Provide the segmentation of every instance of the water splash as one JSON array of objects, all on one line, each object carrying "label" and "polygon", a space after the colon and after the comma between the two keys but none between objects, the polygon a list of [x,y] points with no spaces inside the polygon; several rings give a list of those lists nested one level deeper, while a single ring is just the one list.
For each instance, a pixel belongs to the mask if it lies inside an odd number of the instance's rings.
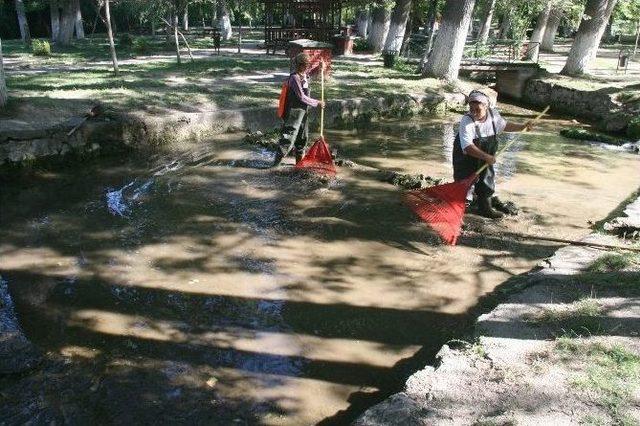
[{"label": "water splash", "polygon": [[141,203],[141,197],[149,192],[150,189],[154,183],[154,179],[149,179],[139,186],[135,186],[136,180],[133,181],[119,189],[107,191],[106,196],[106,200],[108,211],[115,216],[118,216],[128,218],[133,205]]}]

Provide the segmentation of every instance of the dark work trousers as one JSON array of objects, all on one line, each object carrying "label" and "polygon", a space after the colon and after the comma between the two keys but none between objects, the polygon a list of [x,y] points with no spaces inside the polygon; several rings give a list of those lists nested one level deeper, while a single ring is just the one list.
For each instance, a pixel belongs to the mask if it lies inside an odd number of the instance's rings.
[{"label": "dark work trousers", "polygon": [[[472,156],[464,154],[460,145],[460,138],[458,133],[454,142],[453,158],[454,178],[455,181],[463,180],[478,170],[485,162]],[[495,191],[495,172],[494,168],[491,164],[481,172],[475,186],[475,194],[480,198],[484,198],[491,197]],[[498,145],[497,137],[495,135],[495,124],[494,126],[494,136],[484,137],[478,137],[472,141],[476,146],[488,154],[495,155]]]},{"label": "dark work trousers", "polygon": [[280,149],[282,153],[282,157],[286,157],[291,151],[295,147],[297,155],[302,155],[308,140],[308,112],[306,108],[291,108],[285,115],[279,142]]}]

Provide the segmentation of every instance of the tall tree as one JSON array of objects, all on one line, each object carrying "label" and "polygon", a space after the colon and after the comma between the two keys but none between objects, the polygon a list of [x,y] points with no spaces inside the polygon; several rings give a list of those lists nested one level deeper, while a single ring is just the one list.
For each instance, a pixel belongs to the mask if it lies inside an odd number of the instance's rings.
[{"label": "tall tree", "polygon": [[229,9],[226,0],[217,0],[217,12],[218,26],[221,32],[221,38],[224,40],[230,40],[232,36],[232,30]]},{"label": "tall tree", "polygon": [[505,10],[501,18],[500,25],[498,30],[500,39],[506,39],[511,28],[512,20],[512,16],[514,12],[514,7],[512,6]]},{"label": "tall tree", "polygon": [[553,52],[554,48],[555,39],[562,16],[562,11],[556,8],[552,8],[550,13],[540,47],[541,50],[547,52]]},{"label": "tall tree", "polygon": [[489,33],[490,31],[494,13],[496,4],[496,0],[486,0],[486,9],[482,19],[482,25],[478,37],[478,42],[482,44],[486,44],[488,40]]},{"label": "tall tree", "polygon": [[453,80],[457,79],[465,43],[472,14],[475,3],[475,0],[447,0],[444,9],[440,28],[434,44],[433,50],[426,64],[423,75],[449,80]]},{"label": "tall tree", "polygon": [[74,0],[75,18],[75,33],[77,39],[84,39],[85,35],[83,21],[82,14],[80,6],[80,0]]},{"label": "tall tree", "polygon": [[638,20],[638,21],[636,24],[636,32],[634,48],[633,53],[633,58],[635,58],[637,53],[639,41],[640,39],[640,20]]},{"label": "tall tree", "polygon": [[595,59],[602,35],[609,20],[611,14],[616,3],[616,0],[588,0],[585,9],[584,14],[573,43],[569,52],[567,60],[561,74],[573,76],[580,75],[587,71],[591,62]]},{"label": "tall tree", "polygon": [[18,21],[22,42],[30,46],[31,42],[31,39],[29,27],[25,11],[25,8],[23,0],[16,0],[14,1]]},{"label": "tall tree", "polygon": [[405,35],[408,21],[412,6],[412,0],[397,0],[391,13],[390,24],[384,47],[384,51],[395,52],[399,52],[401,49]]},{"label": "tall tree", "polygon": [[60,21],[59,0],[50,0],[49,4],[50,12],[50,18],[51,26],[50,24],[51,34],[51,42],[55,43],[59,34],[60,26]]},{"label": "tall tree", "polygon": [[[97,8],[97,12],[99,15],[107,30],[107,33],[112,61],[115,75],[118,75],[119,71],[118,62],[114,41],[112,25],[111,26],[111,21],[110,2],[113,0],[96,0]],[[104,17],[101,11],[104,6]]]},{"label": "tall tree", "polygon": [[79,3],[75,0],[50,0],[49,4],[50,8],[51,26],[51,37],[52,41],[59,45],[69,45],[73,36],[76,22],[77,12],[77,8],[79,8]]},{"label": "tall tree", "polygon": [[379,5],[377,3],[372,10],[372,19],[367,40],[369,46],[374,53],[378,53],[381,52],[385,45],[386,40],[390,25],[390,11],[386,8],[384,4]]},{"label": "tall tree", "polygon": [[359,10],[356,15],[356,23],[357,27],[358,35],[366,39],[368,34],[370,15],[368,8],[364,8]]},{"label": "tall tree", "polygon": [[183,27],[184,31],[189,31],[189,11],[188,2],[189,1],[185,2],[183,13]]},{"label": "tall tree", "polygon": [[172,22],[175,46],[177,58],[177,63],[181,65],[180,45],[179,47],[178,29],[179,23],[177,11],[173,14]]},{"label": "tall tree", "polygon": [[526,58],[530,60],[536,60],[539,54],[540,49],[540,45],[543,36],[546,30],[547,24],[549,17],[553,4],[553,0],[547,0],[542,11],[538,15],[536,26],[533,31],[529,43],[529,47],[527,51]]},{"label": "tall tree", "polygon": [[422,72],[430,54],[432,48],[436,30],[439,0],[431,0],[428,4],[428,9],[426,22],[426,26],[428,29],[428,39],[427,46],[424,51],[419,65],[419,70]]},{"label": "tall tree", "polygon": [[8,94],[6,86],[4,70],[3,66],[2,43],[0,38],[0,109],[6,105],[8,98]]}]

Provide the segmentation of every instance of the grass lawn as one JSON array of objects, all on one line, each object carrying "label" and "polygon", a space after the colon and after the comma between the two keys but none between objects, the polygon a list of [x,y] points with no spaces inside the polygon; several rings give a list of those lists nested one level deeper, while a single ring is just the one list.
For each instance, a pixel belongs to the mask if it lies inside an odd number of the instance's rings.
[{"label": "grass lawn", "polygon": [[[124,111],[142,110],[151,113],[245,108],[276,105],[281,83],[289,69],[289,59],[284,55],[272,56],[258,53],[254,50],[239,54],[225,52],[218,56],[207,50],[210,39],[191,39],[192,50],[200,49],[193,63],[183,49],[183,63],[178,65],[172,50],[166,48],[163,38],[144,37],[150,49],[145,56],[137,56],[128,43],[117,47],[120,64],[119,76],[112,74],[107,39],[101,38],[81,41],[62,49],[54,48],[50,57],[33,56],[28,48],[16,41],[6,42],[6,57],[8,64],[7,82],[12,100],[9,110],[1,115],[10,118],[41,108],[54,116],[62,112],[51,109],[65,110],[65,105],[86,105],[99,101],[117,110]],[[362,61],[337,58],[333,64],[333,74],[326,84],[326,99],[380,96],[396,93],[424,93],[428,91],[451,90],[456,88],[437,80],[420,78],[412,68],[402,63],[391,69],[382,67],[381,62],[373,60]],[[312,83],[313,96],[319,97],[319,82],[316,78]]]}]

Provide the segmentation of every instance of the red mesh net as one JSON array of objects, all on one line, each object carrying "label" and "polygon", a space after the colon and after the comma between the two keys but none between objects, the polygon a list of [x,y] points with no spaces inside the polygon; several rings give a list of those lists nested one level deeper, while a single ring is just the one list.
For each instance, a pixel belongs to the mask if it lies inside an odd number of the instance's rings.
[{"label": "red mesh net", "polygon": [[335,176],[336,170],[329,148],[323,137],[317,139],[301,161],[295,165],[295,169],[302,170],[307,170],[326,175]]},{"label": "red mesh net", "polygon": [[408,192],[404,195],[404,200],[407,205],[441,237],[444,242],[451,245],[455,245],[460,234],[462,221],[465,210],[466,195],[469,189],[478,176],[474,173],[469,177],[463,180],[455,182]]}]

